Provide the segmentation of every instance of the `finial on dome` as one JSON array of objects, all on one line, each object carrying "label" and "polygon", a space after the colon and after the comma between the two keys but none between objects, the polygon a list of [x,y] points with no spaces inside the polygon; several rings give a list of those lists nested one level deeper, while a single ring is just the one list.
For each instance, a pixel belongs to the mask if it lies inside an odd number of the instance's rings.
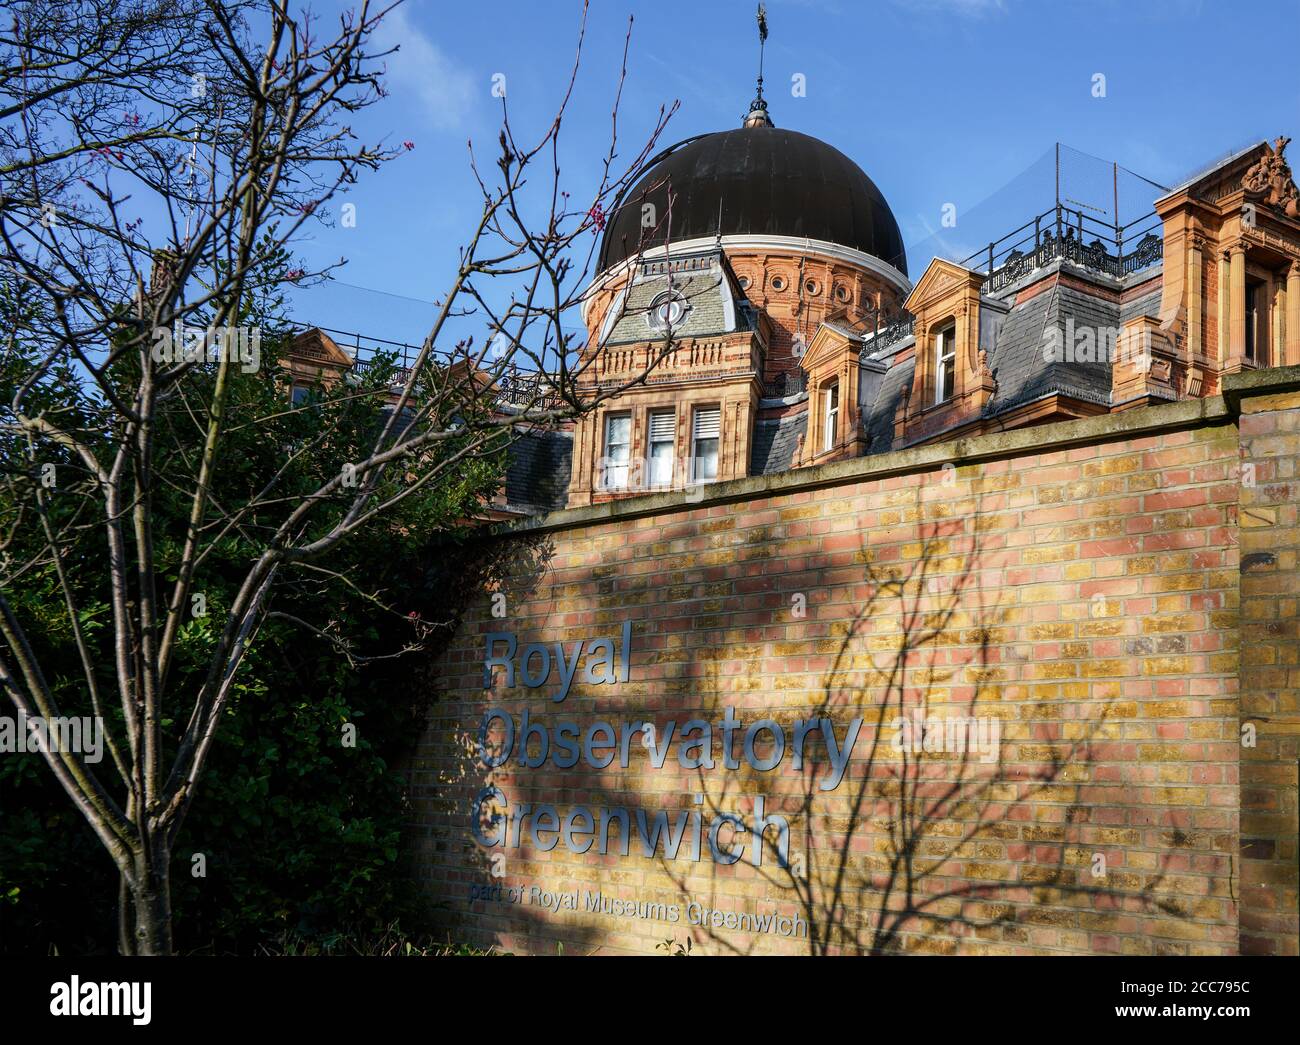
[{"label": "finial on dome", "polygon": [[758,97],[751,105],[750,111],[746,115],[741,126],[745,128],[762,127],[773,127],[774,125],[766,108],[762,98]]},{"label": "finial on dome", "polygon": [[760,58],[756,97],[751,104],[749,112],[742,121],[742,127],[747,128],[763,126],[772,127],[773,123],[767,110],[767,105],[762,93],[763,81],[763,58],[768,29],[765,3],[759,2],[757,10],[757,22],[760,45]]}]

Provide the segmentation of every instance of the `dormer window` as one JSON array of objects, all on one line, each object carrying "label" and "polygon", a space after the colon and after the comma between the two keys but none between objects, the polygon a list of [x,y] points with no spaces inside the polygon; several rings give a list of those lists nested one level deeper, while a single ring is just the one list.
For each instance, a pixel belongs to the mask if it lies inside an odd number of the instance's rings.
[{"label": "dormer window", "polygon": [[934,363],[935,367],[934,394],[935,405],[944,403],[951,399],[955,392],[955,322],[949,322],[939,327],[934,336]]},{"label": "dormer window", "polygon": [[836,444],[838,429],[839,405],[839,385],[837,380],[826,386],[823,392],[823,418],[822,451],[831,450]]}]

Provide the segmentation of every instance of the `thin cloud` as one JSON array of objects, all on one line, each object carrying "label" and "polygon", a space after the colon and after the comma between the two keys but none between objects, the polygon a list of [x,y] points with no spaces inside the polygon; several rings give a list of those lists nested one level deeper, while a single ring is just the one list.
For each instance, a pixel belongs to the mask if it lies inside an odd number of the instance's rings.
[{"label": "thin cloud", "polygon": [[1008,10],[1009,0],[893,0],[895,6],[916,10],[939,12],[947,12],[955,15],[972,18],[979,18],[994,14],[1005,14]]},{"label": "thin cloud", "polygon": [[398,7],[388,12],[376,34],[376,42],[382,49],[401,47],[387,58],[386,87],[395,99],[403,101],[429,125],[438,130],[454,130],[465,124],[475,104],[476,94],[474,82],[469,72],[459,65],[415,25],[404,8]]}]

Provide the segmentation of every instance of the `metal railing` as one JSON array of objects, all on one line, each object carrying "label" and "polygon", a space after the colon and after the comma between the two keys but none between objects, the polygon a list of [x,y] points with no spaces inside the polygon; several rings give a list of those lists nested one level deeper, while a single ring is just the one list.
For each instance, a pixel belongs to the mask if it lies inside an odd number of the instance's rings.
[{"label": "metal railing", "polygon": [[395,357],[397,366],[408,371],[418,356],[421,347],[405,343],[312,324],[295,324],[293,330],[295,334],[311,329],[318,329],[327,334],[341,349],[349,350],[354,362],[359,366],[369,365],[380,352],[391,352]]},{"label": "metal railing", "polygon": [[914,326],[913,316],[907,315],[879,327],[865,340],[864,347],[867,352],[872,354],[898,343],[912,335]]},{"label": "metal railing", "polygon": [[[1151,266],[1163,258],[1162,222],[1154,211],[1126,225],[1109,225],[1079,210],[1057,205],[963,260],[961,265],[985,273],[984,293],[994,293],[1016,282],[1032,271],[1058,258],[1120,279]],[[1126,254],[1125,246],[1136,239],[1136,246]]]},{"label": "metal railing", "polygon": [[[1147,269],[1163,258],[1162,222],[1154,211],[1124,226],[1108,225],[1079,210],[1060,205],[1044,212],[959,263],[983,275],[982,293],[993,295],[1057,259],[1120,279]],[[863,351],[871,356],[905,340],[914,333],[914,319],[907,314],[868,331],[863,338]],[[1125,246],[1135,243],[1127,252]]]},{"label": "metal railing", "polygon": [[[396,368],[389,382],[390,390],[399,391],[404,386],[420,353],[420,346],[312,324],[296,324],[293,328],[294,335],[314,328],[323,331],[341,348],[350,352],[353,362],[352,373],[359,374],[374,363],[380,354],[392,354]],[[512,364],[504,366],[497,364],[490,368],[496,379],[494,401],[498,406],[543,405],[557,403],[559,397],[553,391],[554,381],[552,375],[524,369]],[[436,363],[439,357],[444,364],[450,360],[445,353],[434,353]]]},{"label": "metal railing", "polygon": [[795,368],[780,375],[773,381],[765,382],[763,394],[767,398],[779,399],[799,395],[807,390],[807,376],[800,366],[796,364]]},{"label": "metal railing", "polygon": [[552,375],[531,371],[522,370],[516,367],[510,366],[500,373],[495,387],[496,397],[495,401],[500,406],[515,406],[530,405],[536,407],[554,406],[560,404],[560,397],[555,389]]}]

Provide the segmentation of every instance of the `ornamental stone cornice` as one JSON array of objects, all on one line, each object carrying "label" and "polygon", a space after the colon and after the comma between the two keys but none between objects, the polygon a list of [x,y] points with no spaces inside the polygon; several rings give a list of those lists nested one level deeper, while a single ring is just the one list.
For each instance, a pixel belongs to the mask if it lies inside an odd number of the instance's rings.
[{"label": "ornamental stone cornice", "polygon": [[1244,245],[1253,245],[1267,247],[1284,255],[1293,262],[1300,259],[1300,244],[1277,235],[1259,227],[1242,226],[1241,239],[1232,245],[1232,249],[1244,249]]}]

